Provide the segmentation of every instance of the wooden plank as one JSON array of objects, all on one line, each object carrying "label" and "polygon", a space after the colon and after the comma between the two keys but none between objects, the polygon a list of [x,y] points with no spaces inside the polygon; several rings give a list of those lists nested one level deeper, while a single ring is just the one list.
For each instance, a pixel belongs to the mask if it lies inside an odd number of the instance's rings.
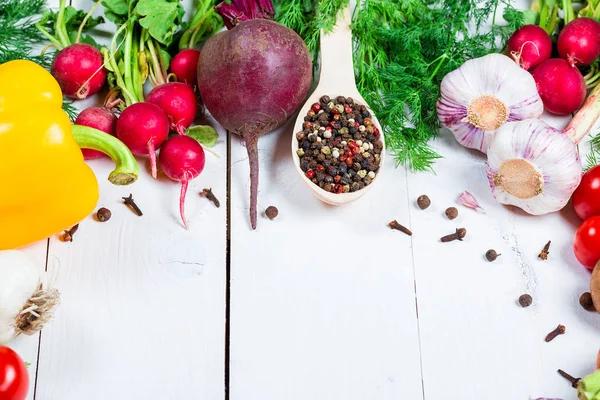
[{"label": "wooden plank", "polygon": [[[292,162],[290,148],[292,120],[286,127],[259,139],[260,176],[258,229],[252,232],[249,222],[249,167],[245,149],[234,135],[232,144],[231,225],[231,374],[230,391],[231,399],[313,399],[422,398],[419,351],[410,237],[388,228],[387,223],[394,218],[409,225],[405,172],[388,162],[377,184],[359,201],[338,207],[329,206],[316,199],[297,175]],[[268,205],[278,206],[280,215],[272,221],[263,216]]]},{"label": "wooden plank", "polygon": [[[597,348],[597,333],[600,323],[597,316],[582,310],[578,303],[579,295],[589,287],[589,273],[576,262],[572,253],[573,235],[577,222],[569,205],[560,213],[537,217],[532,217],[518,210],[500,205],[492,198],[485,173],[485,157],[460,146],[446,129],[434,145],[445,158],[436,163],[436,174],[418,173],[409,175],[409,194],[412,201],[422,194],[429,194],[433,205],[423,212],[412,204],[411,217],[415,233],[413,239],[421,338],[425,398],[478,398],[495,399],[519,399],[543,397],[571,398],[575,395],[569,384],[555,372],[559,367],[579,376],[592,372]],[[457,199],[462,190],[468,190],[476,196],[486,213],[479,213],[457,204]],[[464,242],[440,243],[439,238],[459,227],[466,227],[468,234]],[[567,334],[550,343],[544,341],[545,335],[559,324],[567,325]],[[553,242],[549,261],[541,261],[537,256],[548,239]],[[534,305],[524,309],[516,303],[522,293],[533,295]],[[448,206],[458,206],[460,216],[454,221],[447,220],[443,213]],[[485,260],[484,254],[490,247],[503,254],[493,264]],[[550,124],[559,127],[564,126],[567,120],[554,118]]]},{"label": "wooden plank", "polygon": [[[90,216],[83,221],[72,243],[63,243],[56,237],[50,238],[50,268],[62,293],[62,302],[54,321],[42,333],[37,399],[75,399],[190,399],[195,398],[216,399],[224,397],[224,331],[225,325],[226,173],[227,157],[224,132],[219,128],[221,136],[215,149],[221,159],[208,154],[204,172],[190,184],[185,210],[191,227],[186,231],[180,222],[178,207],[179,185],[160,174],[158,180],[151,179],[146,158],[139,158],[143,172],[138,182],[128,187],[114,187],[105,178],[113,166],[107,159],[90,162],[99,179],[101,197],[98,205],[109,208],[113,215],[109,222],[99,223]],[[132,193],[145,215],[138,217],[122,204],[121,198]],[[223,203],[219,209],[198,193],[205,187],[211,187]],[[75,7],[89,9],[93,1],[72,1]],[[97,97],[79,104],[80,108],[102,101]],[[101,29],[106,32],[114,31],[114,27],[105,26]]]}]

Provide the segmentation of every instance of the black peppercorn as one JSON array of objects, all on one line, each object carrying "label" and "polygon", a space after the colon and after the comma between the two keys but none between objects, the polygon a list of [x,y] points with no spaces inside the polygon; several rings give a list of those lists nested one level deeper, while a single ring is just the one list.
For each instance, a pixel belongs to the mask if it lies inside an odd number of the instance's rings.
[{"label": "black peppercorn", "polygon": [[355,169],[350,169],[348,172],[348,175],[349,173],[350,177],[354,177],[355,176],[357,171],[353,170]]},{"label": "black peppercorn", "polygon": [[343,174],[347,173],[347,165],[345,163],[341,163],[338,168],[339,174],[343,175]]},{"label": "black peppercorn", "polygon": [[326,175],[325,178],[325,182],[328,183],[333,183],[333,177],[330,175]]},{"label": "black peppercorn", "polygon": [[324,162],[326,157],[325,156],[323,153],[319,153],[317,156],[317,160],[322,163],[323,162]]},{"label": "black peppercorn", "polygon": [[270,219],[274,219],[275,218],[278,216],[278,210],[277,208],[273,206],[269,206],[266,210],[265,212],[266,216]]},{"label": "black peppercorn", "polygon": [[333,176],[337,175],[338,173],[338,169],[335,167],[331,167],[328,169],[328,173]]},{"label": "black peppercorn", "polygon": [[338,104],[344,104],[346,102],[346,98],[343,96],[338,96],[336,99]]},{"label": "black peppercorn", "polygon": [[418,205],[421,210],[423,210],[429,207],[431,203],[431,202],[428,196],[424,195],[422,195],[418,197],[417,202]]},{"label": "black peppercorn", "polygon": [[359,183],[357,182],[353,182],[351,185],[351,190],[352,192],[356,191],[360,189]]},{"label": "black peppercorn", "polygon": [[357,132],[357,129],[354,127],[350,127],[349,129],[349,133],[353,135]]},{"label": "black peppercorn", "polygon": [[365,110],[366,111],[362,111],[362,113],[361,113],[364,118],[366,118],[370,117],[370,115],[369,111]]},{"label": "black peppercorn", "polygon": [[329,103],[331,99],[330,98],[329,96],[325,95],[324,95],[320,98],[320,102],[323,103]]},{"label": "black peppercorn", "polygon": [[345,176],[343,176],[340,180],[340,184],[343,185],[349,184],[350,182],[349,178],[348,178]]},{"label": "black peppercorn", "polygon": [[351,105],[355,102],[354,101],[353,98],[349,97],[347,97],[346,100],[346,104]]}]

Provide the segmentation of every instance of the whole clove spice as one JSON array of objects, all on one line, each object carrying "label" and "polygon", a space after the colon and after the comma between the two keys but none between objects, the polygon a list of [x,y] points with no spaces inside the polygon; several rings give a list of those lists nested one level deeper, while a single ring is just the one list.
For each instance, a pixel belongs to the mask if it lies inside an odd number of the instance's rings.
[{"label": "whole clove spice", "polygon": [[546,336],[545,341],[548,342],[552,341],[554,339],[558,336],[564,334],[566,331],[566,327],[563,325],[561,325],[559,324],[556,329],[551,332]]},{"label": "whole clove spice", "polygon": [[431,201],[427,195],[422,195],[418,197],[417,202],[418,207],[422,210],[426,209],[430,206],[431,202]]},{"label": "whole clove spice", "polygon": [[549,250],[551,242],[552,241],[548,241],[542,250],[538,257],[543,260],[547,260],[549,254]]},{"label": "whole clove spice", "polygon": [[212,191],[212,188],[204,188],[201,194],[203,195],[209,200],[218,208],[220,208],[220,203]]},{"label": "whole clove spice", "polygon": [[278,209],[274,206],[270,206],[266,209],[265,213],[268,218],[272,220],[278,216]]},{"label": "whole clove spice", "polygon": [[594,312],[596,311],[591,294],[590,292],[584,292],[580,297],[579,302],[582,307],[587,311]]},{"label": "whole clove spice", "polygon": [[569,374],[560,369],[558,369],[557,372],[563,377],[570,382],[572,387],[574,388],[578,388],[578,385],[581,380],[581,378],[575,378]]},{"label": "whole clove spice", "polygon": [[75,224],[71,229],[67,230],[64,231],[63,236],[63,241],[67,242],[67,241],[71,242],[73,241],[73,237],[77,230],[78,230],[79,224]]},{"label": "whole clove spice", "polygon": [[111,211],[108,209],[103,207],[99,209],[96,214],[97,218],[100,222],[104,222],[109,220],[111,217]]},{"label": "whole clove spice", "polygon": [[501,256],[501,254],[498,254],[495,250],[491,249],[485,253],[485,255],[486,259],[490,262],[496,261],[497,257]]},{"label": "whole clove spice", "polygon": [[456,218],[458,215],[458,211],[456,207],[450,207],[445,210],[445,215],[446,215],[448,219],[452,220]]},{"label": "whole clove spice", "polygon": [[458,230],[457,228],[455,233],[444,236],[439,240],[442,242],[450,242],[456,240],[462,241],[466,234],[467,233],[465,228],[459,228]]},{"label": "whole clove spice", "polygon": [[412,236],[412,232],[407,228],[400,224],[395,220],[393,220],[387,225],[392,229],[397,230],[402,232],[409,236]]},{"label": "whole clove spice", "polygon": [[518,300],[519,304],[524,308],[530,306],[532,303],[532,296],[528,294],[524,294],[520,296]]},{"label": "whole clove spice", "polygon": [[124,199],[124,204],[126,205],[134,211],[138,216],[142,216],[143,214],[142,212],[135,202],[132,196],[132,194],[130,194],[129,197],[122,197],[123,201]]}]

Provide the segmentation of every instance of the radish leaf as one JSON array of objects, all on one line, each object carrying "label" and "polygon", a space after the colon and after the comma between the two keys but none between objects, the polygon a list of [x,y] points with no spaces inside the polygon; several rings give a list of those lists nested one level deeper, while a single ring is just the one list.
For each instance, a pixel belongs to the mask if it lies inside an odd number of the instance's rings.
[{"label": "radish leaf", "polygon": [[139,24],[148,30],[149,34],[156,40],[161,43],[168,46],[173,41],[173,36],[177,31],[182,22],[185,11],[178,0],[140,0],[137,5],[135,11],[140,17]]},{"label": "radish leaf", "polygon": [[188,129],[186,134],[196,140],[200,143],[208,147],[214,147],[219,136],[217,132],[212,126],[206,125],[198,125]]}]

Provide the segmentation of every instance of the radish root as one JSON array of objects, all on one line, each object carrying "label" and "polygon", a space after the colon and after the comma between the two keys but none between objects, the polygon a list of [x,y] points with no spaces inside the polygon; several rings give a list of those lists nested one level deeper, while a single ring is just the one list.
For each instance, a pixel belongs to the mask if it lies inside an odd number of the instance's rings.
[{"label": "radish root", "polygon": [[179,204],[180,208],[180,213],[183,224],[186,230],[188,229],[188,224],[185,215],[185,199],[188,187],[188,182],[189,182],[186,178],[186,180],[181,181],[181,185],[180,200]]}]

